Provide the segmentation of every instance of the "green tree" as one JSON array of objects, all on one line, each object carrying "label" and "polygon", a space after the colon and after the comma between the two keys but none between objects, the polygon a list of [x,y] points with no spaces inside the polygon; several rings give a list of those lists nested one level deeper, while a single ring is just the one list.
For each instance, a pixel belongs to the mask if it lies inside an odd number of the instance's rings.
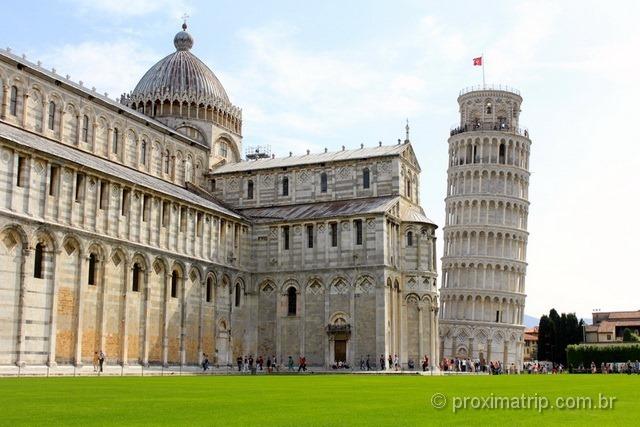
[{"label": "green tree", "polygon": [[584,321],[579,321],[574,313],[565,313],[559,314],[555,309],[551,309],[548,316],[544,315],[540,318],[538,340],[538,359],[550,361],[567,365],[566,352],[567,345],[582,343],[583,339],[583,333]]}]

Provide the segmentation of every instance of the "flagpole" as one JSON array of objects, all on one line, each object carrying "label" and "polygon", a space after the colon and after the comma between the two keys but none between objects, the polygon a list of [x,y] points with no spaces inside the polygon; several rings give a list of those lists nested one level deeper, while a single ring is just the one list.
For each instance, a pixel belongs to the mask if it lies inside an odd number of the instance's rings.
[{"label": "flagpole", "polygon": [[483,52],[481,56],[482,66],[482,70],[483,84],[483,88],[484,90],[486,86],[485,83],[485,60],[484,53]]}]

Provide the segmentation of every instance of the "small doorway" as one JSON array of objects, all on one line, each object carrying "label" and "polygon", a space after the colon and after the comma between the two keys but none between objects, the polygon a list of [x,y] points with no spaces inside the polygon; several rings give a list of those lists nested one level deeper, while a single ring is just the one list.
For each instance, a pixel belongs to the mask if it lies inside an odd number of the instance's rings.
[{"label": "small doorway", "polygon": [[334,343],[335,362],[346,362],[346,349],[347,341],[345,340],[335,340]]}]

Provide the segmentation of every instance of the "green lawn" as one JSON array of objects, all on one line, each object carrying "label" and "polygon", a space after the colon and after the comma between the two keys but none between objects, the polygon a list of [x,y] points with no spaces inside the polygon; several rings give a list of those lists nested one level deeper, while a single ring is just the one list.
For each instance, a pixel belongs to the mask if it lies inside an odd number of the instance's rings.
[{"label": "green lawn", "polygon": [[[447,424],[490,425],[499,424],[544,426],[550,423],[568,425],[629,425],[637,423],[640,418],[640,375],[545,375],[452,377],[335,375],[157,377],[13,378],[0,379],[0,425],[97,425],[101,424],[150,425],[280,425],[295,426],[318,425],[408,425]],[[453,413],[451,401],[456,397],[490,397],[495,396],[544,396],[554,403],[556,397],[589,396],[597,403],[598,393],[617,398],[613,409],[569,410],[550,409],[540,413],[535,409],[468,409]],[[431,397],[436,392],[443,393],[448,399],[447,407],[439,410],[432,408]]]}]

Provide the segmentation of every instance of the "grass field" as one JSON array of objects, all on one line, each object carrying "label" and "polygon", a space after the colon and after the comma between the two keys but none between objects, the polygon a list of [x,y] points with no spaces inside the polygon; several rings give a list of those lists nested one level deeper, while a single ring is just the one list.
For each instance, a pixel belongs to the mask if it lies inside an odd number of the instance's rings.
[{"label": "grass field", "polygon": [[[515,425],[636,425],[640,417],[640,375],[546,375],[451,377],[340,375],[264,376],[155,377],[17,378],[0,378],[0,425],[88,425],[113,424],[136,425],[262,425],[310,426],[365,425],[369,426],[447,424],[488,425],[502,424]],[[459,409],[455,414],[452,407],[455,398],[470,397],[513,396],[545,397],[553,406],[557,397],[570,398],[582,396],[594,398],[593,405],[598,405],[598,393],[615,398],[613,409],[548,409],[540,412],[536,409]],[[441,393],[448,399],[444,409],[434,409],[430,400],[434,393]],[[468,400],[468,406],[475,404]]]}]

